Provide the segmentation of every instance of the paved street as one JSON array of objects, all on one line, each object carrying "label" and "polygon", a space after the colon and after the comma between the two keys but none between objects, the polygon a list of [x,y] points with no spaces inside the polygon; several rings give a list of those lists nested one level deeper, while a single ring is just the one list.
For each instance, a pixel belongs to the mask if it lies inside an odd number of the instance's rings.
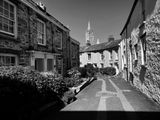
[{"label": "paved street", "polygon": [[140,92],[135,89],[136,88],[131,87],[128,83],[121,79],[116,79],[105,77],[99,77],[98,80],[93,82],[83,90],[77,95],[77,100],[63,109],[62,111],[107,111],[160,111],[160,107],[157,106],[154,102],[150,100],[144,95]]},{"label": "paved street", "polygon": [[[140,119],[143,117],[147,118],[147,115],[149,115],[154,112],[155,113],[159,112],[160,111],[160,107],[154,102],[145,96],[145,95],[138,91],[121,78],[110,78],[102,76],[97,78],[99,79],[93,82],[79,93],[76,97],[77,97],[77,100],[64,108],[59,114],[59,117],[63,117],[66,115],[65,119],[66,118],[68,117],[71,112],[76,118],[79,114],[78,118],[82,118],[82,116],[88,116],[92,119],[96,119],[97,120],[101,119],[103,120],[109,118],[109,115],[111,118],[118,117],[125,117],[125,119],[131,119],[135,120],[136,119]],[[52,114],[49,118],[51,119]],[[142,113],[143,114],[138,114],[138,113]]]}]

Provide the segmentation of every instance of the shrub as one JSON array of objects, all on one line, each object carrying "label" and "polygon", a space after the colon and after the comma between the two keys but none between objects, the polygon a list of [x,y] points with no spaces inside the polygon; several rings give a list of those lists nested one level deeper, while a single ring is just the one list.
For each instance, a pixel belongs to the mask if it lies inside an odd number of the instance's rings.
[{"label": "shrub", "polygon": [[49,102],[58,101],[57,103],[61,104],[62,106],[63,102],[60,100],[65,92],[69,90],[65,84],[65,83],[62,78],[63,77],[58,76],[58,77],[52,74],[43,75],[36,71],[28,67],[14,66],[6,67],[0,67],[0,97],[2,101],[0,107],[1,105],[1,110],[6,111],[11,111],[9,112],[17,111],[19,112],[23,110],[32,110],[36,109]]},{"label": "shrub", "polygon": [[86,69],[88,78],[89,77],[94,77],[96,73],[96,68],[94,68],[92,64],[88,64],[84,66]]},{"label": "shrub", "polygon": [[76,79],[80,78],[81,74],[78,70],[79,69],[75,67],[73,68],[72,68],[66,72],[69,72],[67,73],[70,78],[76,78]]},{"label": "shrub", "polygon": [[84,67],[79,67],[78,70],[81,74],[81,76],[79,76],[83,78],[87,77],[87,69]]},{"label": "shrub", "polygon": [[67,87],[76,87],[80,85],[83,81],[83,79],[79,78],[78,79],[72,78],[68,78],[68,77],[64,79],[64,81]]},{"label": "shrub", "polygon": [[63,102],[64,100],[65,105],[69,104],[70,103],[77,98],[75,98],[75,93],[71,90],[70,90],[65,92],[63,97],[62,98]]},{"label": "shrub", "polygon": [[104,68],[100,68],[100,72],[103,74],[112,76],[116,74],[116,69],[113,67],[106,67]]}]

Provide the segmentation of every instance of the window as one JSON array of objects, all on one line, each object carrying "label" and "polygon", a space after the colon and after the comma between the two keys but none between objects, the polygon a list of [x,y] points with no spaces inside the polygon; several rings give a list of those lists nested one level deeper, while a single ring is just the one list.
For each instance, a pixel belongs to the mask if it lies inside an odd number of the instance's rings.
[{"label": "window", "polygon": [[145,39],[143,39],[145,38],[141,39],[140,43],[141,51],[141,61],[142,65],[145,65],[146,61],[146,48]]},{"label": "window", "polygon": [[53,59],[47,59],[47,71],[53,71]]},{"label": "window", "polygon": [[109,51],[109,60],[112,60],[112,51]]},{"label": "window", "polygon": [[61,33],[58,29],[56,32],[55,39],[55,46],[58,48],[62,49],[62,31]]},{"label": "window", "polygon": [[88,53],[88,60],[91,60],[91,53]]},{"label": "window", "polygon": [[104,64],[102,62],[101,64],[101,68],[104,68]]},{"label": "window", "polygon": [[59,74],[62,74],[63,60],[60,58],[58,58],[57,62],[58,66],[58,70],[57,68]]},{"label": "window", "polygon": [[46,44],[45,39],[45,23],[43,21],[39,20],[37,20],[37,36],[38,44],[45,45]]},{"label": "window", "polygon": [[75,45],[71,44],[72,52],[72,58],[76,58],[76,50]]},{"label": "window", "polygon": [[7,0],[0,0],[0,32],[6,33],[11,35],[15,35],[15,25],[16,21],[15,18],[16,20],[15,13],[16,9],[15,11],[15,5],[10,2]]},{"label": "window", "polygon": [[134,59],[137,60],[138,60],[138,45],[136,43],[134,46]]},{"label": "window", "polygon": [[44,71],[44,59],[40,58],[36,58],[35,61],[35,70],[38,70],[40,72]]},{"label": "window", "polygon": [[101,56],[101,60],[104,60],[104,55],[102,51]]},{"label": "window", "polygon": [[143,33],[140,37],[140,43],[141,57],[141,65],[145,65],[146,63],[146,33]]},{"label": "window", "polygon": [[12,56],[0,55],[0,66],[12,66],[16,65],[16,57],[14,56]]}]

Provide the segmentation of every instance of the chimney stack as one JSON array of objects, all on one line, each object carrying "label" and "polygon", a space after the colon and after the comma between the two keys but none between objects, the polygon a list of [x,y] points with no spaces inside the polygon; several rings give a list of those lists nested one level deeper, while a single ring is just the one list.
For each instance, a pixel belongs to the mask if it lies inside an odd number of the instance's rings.
[{"label": "chimney stack", "polygon": [[108,42],[114,41],[114,39],[113,35],[109,35],[108,40]]}]

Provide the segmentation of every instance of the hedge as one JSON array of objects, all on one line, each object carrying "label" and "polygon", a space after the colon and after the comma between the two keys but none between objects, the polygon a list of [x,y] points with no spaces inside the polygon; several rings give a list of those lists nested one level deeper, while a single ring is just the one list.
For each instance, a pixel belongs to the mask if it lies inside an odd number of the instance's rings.
[{"label": "hedge", "polygon": [[116,69],[113,67],[106,67],[104,68],[100,68],[100,72],[103,74],[112,76],[116,74]]},{"label": "hedge", "polygon": [[22,116],[26,113],[28,113],[32,111],[32,110],[36,110],[47,103],[52,102],[56,102],[58,106],[62,107],[64,104],[62,100],[60,99],[63,97],[64,93],[68,91],[69,89],[66,85],[62,78],[63,77],[52,75],[44,75],[28,67],[16,66],[8,66],[4,67],[0,67],[0,100],[1,98],[0,107],[1,105],[0,112],[8,112],[15,113]]}]

